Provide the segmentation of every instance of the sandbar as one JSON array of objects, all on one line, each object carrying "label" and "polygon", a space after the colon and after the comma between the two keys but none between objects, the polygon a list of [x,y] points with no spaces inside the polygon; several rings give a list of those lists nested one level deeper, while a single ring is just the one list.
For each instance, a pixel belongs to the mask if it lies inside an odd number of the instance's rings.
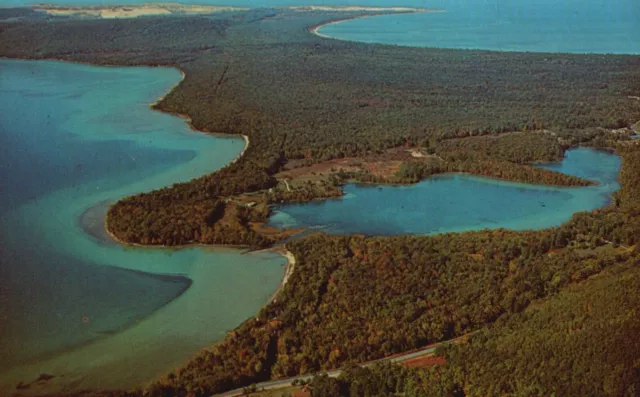
[{"label": "sandbar", "polygon": [[445,12],[445,10],[437,9],[412,8],[406,7],[390,7],[386,8],[382,7],[364,7],[350,6],[346,7],[312,6],[307,7],[291,7],[301,11],[310,11],[314,10],[331,11],[342,11],[346,12],[363,11],[376,11],[381,12],[380,14],[366,15],[358,15],[326,22],[319,24],[309,28],[309,32],[317,36],[328,39],[343,40],[339,38],[333,37],[320,33],[319,29],[326,26],[345,22],[357,19],[361,19],[386,15],[389,13],[403,14],[422,13],[438,13]]}]

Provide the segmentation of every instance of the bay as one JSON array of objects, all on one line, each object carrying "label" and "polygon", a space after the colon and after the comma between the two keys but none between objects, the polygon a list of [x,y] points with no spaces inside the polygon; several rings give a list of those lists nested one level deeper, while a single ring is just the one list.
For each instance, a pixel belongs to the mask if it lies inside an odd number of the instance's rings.
[{"label": "bay", "polygon": [[124,196],[163,187],[217,170],[232,161],[244,148],[244,139],[208,135],[190,130],[181,118],[150,110],[149,105],[180,80],[180,73],[175,69],[98,67],[50,61],[0,60],[0,151],[0,173],[3,182],[0,194],[0,338],[0,390],[11,390],[18,381],[29,382],[45,372],[56,376],[47,387],[62,387],[71,383],[76,387],[129,387],[152,378],[180,364],[204,346],[212,344],[263,306],[281,283],[284,260],[278,253],[244,254],[241,250],[204,248],[170,249],[125,247],[101,238],[100,233],[88,234],[82,215],[95,208],[102,212],[106,205]]},{"label": "bay", "polygon": [[543,0],[532,2],[516,0],[452,0],[444,1],[425,2],[424,7],[442,9],[441,13],[423,13],[400,15],[389,15],[358,19],[327,25],[317,30],[320,34],[344,40],[407,46],[529,52],[626,54],[640,54],[640,32],[636,24],[640,16],[640,4],[635,0],[565,0],[561,1]]}]

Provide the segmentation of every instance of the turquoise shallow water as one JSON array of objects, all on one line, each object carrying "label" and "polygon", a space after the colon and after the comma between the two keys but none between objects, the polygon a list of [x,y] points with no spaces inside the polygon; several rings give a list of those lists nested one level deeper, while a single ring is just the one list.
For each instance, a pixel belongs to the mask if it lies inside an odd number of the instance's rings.
[{"label": "turquoise shallow water", "polygon": [[563,163],[544,166],[557,171],[598,181],[601,185],[582,188],[557,188],[511,183],[459,174],[437,176],[411,186],[397,186],[347,185],[344,189],[345,196],[341,199],[280,206],[271,217],[270,224],[279,227],[312,227],[329,233],[344,234],[362,233],[371,235],[418,234],[431,234],[501,227],[519,230],[536,229],[559,225],[576,212],[595,209],[607,204],[610,200],[610,194],[619,189],[617,177],[620,167],[619,156],[589,149],[576,149],[567,152]]},{"label": "turquoise shallow water", "polygon": [[517,0],[471,1],[454,0],[447,2],[439,1],[428,3],[427,7],[445,9],[443,13],[425,13],[406,15],[393,15],[359,19],[328,25],[319,29],[319,33],[335,38],[366,42],[412,46],[466,49],[482,49],[504,51],[640,54],[640,31],[636,23],[640,18],[640,3],[636,0],[567,0],[563,1],[545,0],[530,2]]},{"label": "turquoise shallow water", "polygon": [[[145,380],[179,364],[202,347],[214,342],[265,304],[282,279],[284,259],[275,253],[243,255],[237,250],[128,248],[95,240],[79,227],[79,216],[100,202],[112,202],[123,196],[188,180],[226,165],[245,147],[242,139],[210,136],[190,130],[182,119],[150,110],[148,105],[181,79],[178,70],[159,68],[107,68],[61,63],[0,60],[0,177],[3,182],[0,194],[0,347],[0,392],[3,380],[12,381],[36,372],[67,373],[70,380],[75,371],[83,372],[85,381],[80,386],[98,385],[102,380],[127,383]],[[20,373],[21,363],[36,363]],[[123,362],[140,367],[133,373]]]}]

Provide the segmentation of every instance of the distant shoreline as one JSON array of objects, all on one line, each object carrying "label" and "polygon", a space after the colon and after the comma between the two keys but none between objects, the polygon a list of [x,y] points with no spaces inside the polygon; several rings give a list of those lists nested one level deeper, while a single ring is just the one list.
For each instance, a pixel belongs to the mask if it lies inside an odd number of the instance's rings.
[{"label": "distant shoreline", "polygon": [[320,33],[319,30],[324,27],[330,25],[338,24],[352,20],[376,17],[387,15],[412,14],[421,13],[441,13],[447,11],[440,9],[431,9],[409,8],[402,7],[380,8],[370,7],[372,8],[364,10],[365,6],[361,11],[386,11],[389,13],[383,13],[375,15],[362,15],[349,17],[325,22],[309,27],[308,31],[312,34],[325,39],[348,41],[354,41],[330,36]]},{"label": "distant shoreline", "polygon": [[[242,7],[196,4],[168,3],[158,3],[150,2],[141,4],[123,4],[103,5],[99,4],[93,5],[88,4],[72,5],[40,3],[26,6],[35,11],[44,13],[51,16],[55,16],[97,19],[127,19],[148,16],[193,15],[203,15],[221,12],[246,11],[256,7]],[[275,8],[303,12],[312,12],[316,11],[333,12],[365,12],[398,13],[433,12],[438,12],[442,10],[408,7],[346,6],[304,5],[306,6],[288,6]]]},{"label": "distant shoreline", "polygon": [[245,11],[250,8],[244,7],[239,7],[172,3],[156,3],[150,2],[143,4],[133,4],[129,5],[125,4],[113,5],[68,5],[42,4],[35,4],[30,6],[34,11],[43,12],[52,16],[74,17],[83,18],[116,19],[136,18],[143,16],[189,15],[208,14],[219,12],[238,11]]}]

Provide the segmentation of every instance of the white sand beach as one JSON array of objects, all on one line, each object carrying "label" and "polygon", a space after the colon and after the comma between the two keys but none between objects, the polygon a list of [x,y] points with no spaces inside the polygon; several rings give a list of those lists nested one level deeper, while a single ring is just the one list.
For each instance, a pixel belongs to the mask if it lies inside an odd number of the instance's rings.
[{"label": "white sand beach", "polygon": [[179,14],[185,15],[206,14],[228,11],[239,11],[246,10],[249,8],[237,7],[201,5],[190,5],[175,3],[153,3],[149,4],[137,5],[105,6],[101,7],[85,6],[59,6],[44,4],[35,5],[33,9],[37,11],[41,11],[53,16],[68,16],[109,19],[126,18],[134,18],[142,16],[153,16]]}]

